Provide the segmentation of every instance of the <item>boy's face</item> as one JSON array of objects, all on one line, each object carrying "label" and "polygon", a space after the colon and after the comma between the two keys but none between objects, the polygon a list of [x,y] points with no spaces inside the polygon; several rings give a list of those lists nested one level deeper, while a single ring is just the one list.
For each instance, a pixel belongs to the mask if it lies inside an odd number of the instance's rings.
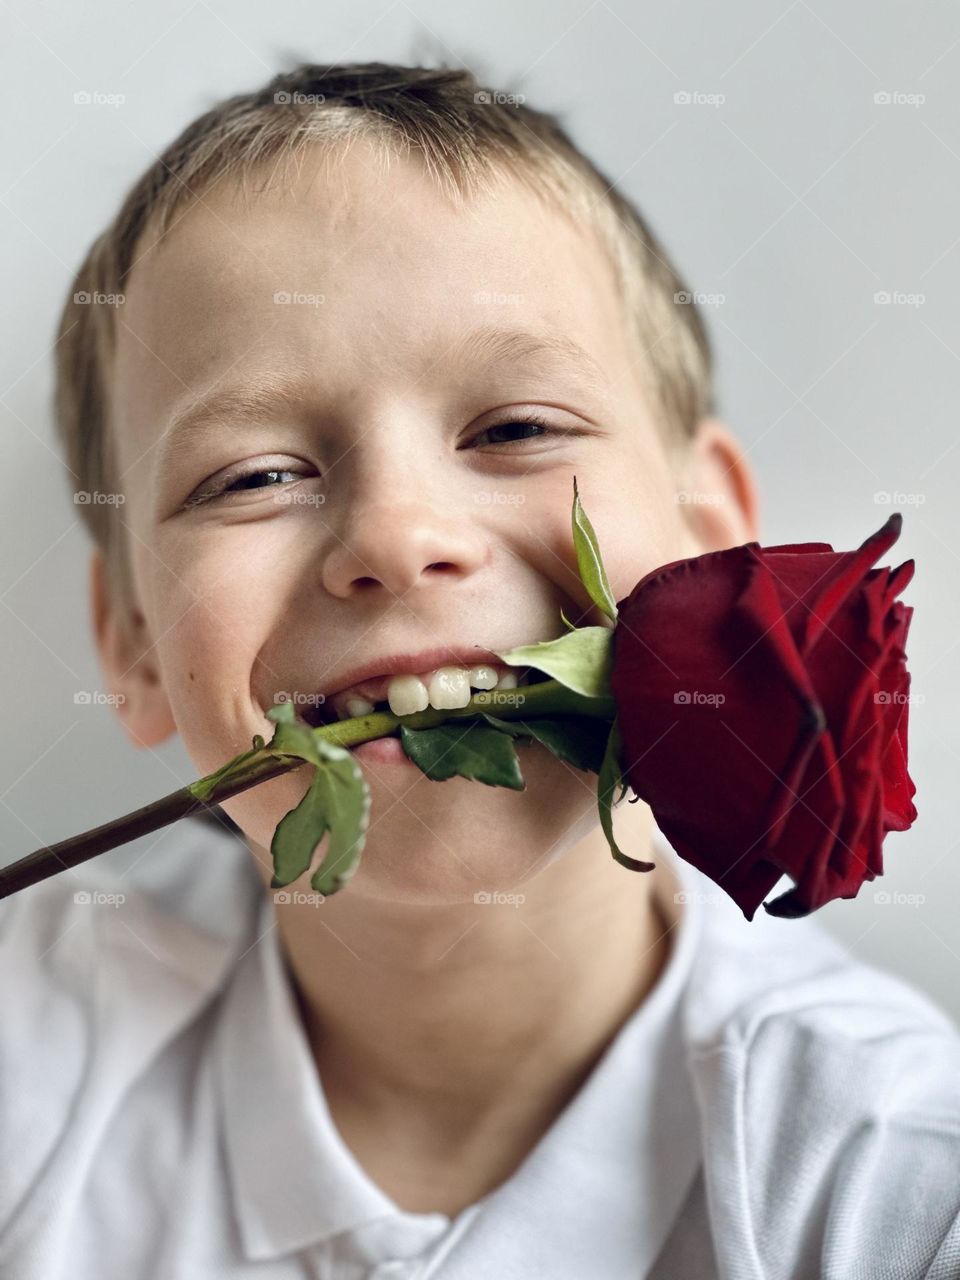
[{"label": "boy's face", "polygon": [[[376,657],[442,645],[503,649],[563,634],[560,609],[575,623],[599,622],[578,578],[571,533],[573,477],[597,534],[615,598],[622,598],[648,570],[670,559],[753,537],[740,462],[716,442],[698,445],[684,483],[722,489],[727,496],[698,510],[675,499],[677,481],[655,430],[609,265],[593,240],[513,183],[456,211],[415,161],[396,162],[386,175],[360,145],[329,175],[313,154],[298,175],[243,204],[232,187],[205,194],[154,249],[141,242],[122,317],[112,393],[138,606],[132,650],[104,640],[122,621],[113,617],[99,637],[108,672],[128,696],[120,712],[133,738],[151,745],[177,730],[199,773],[206,774],[274,729],[263,713],[282,691],[322,691],[336,677]],[[459,780],[431,783],[410,763],[364,764],[373,802],[366,852],[352,891],[438,901],[509,883],[596,824],[596,781],[531,744],[520,748],[525,793]],[[269,841],[278,822],[303,796],[311,772],[303,767],[233,798],[223,807],[242,826],[267,878]],[[584,348],[585,360],[532,349],[538,337],[565,339]],[[282,387],[287,397],[243,411],[242,398]],[[491,432],[534,411],[550,430],[517,427]],[[476,332],[529,335],[481,348]],[[171,425],[186,412],[205,415],[184,435]],[[231,485],[232,491],[188,506],[188,499]],[[260,488],[235,483],[259,472]]]}]

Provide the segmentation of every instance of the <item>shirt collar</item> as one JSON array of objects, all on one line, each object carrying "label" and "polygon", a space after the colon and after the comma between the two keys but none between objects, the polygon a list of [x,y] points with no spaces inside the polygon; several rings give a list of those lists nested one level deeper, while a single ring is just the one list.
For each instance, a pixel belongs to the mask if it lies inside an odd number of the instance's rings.
[{"label": "shirt collar", "polygon": [[[685,1061],[679,1003],[696,953],[702,918],[698,895],[675,891],[694,881],[661,836],[656,843],[670,865],[659,890],[672,925],[673,947],[654,988],[615,1036],[584,1084],[512,1176],[487,1196],[469,1229],[445,1262],[445,1277],[473,1276],[479,1258],[483,1273],[498,1273],[492,1260],[516,1260],[522,1246],[526,1274],[548,1274],[555,1280],[589,1275],[601,1242],[604,1257],[619,1251],[628,1264],[623,1273],[638,1274],[654,1259],[678,1213],[701,1160],[697,1109]],[[269,897],[264,897],[258,936],[239,962],[218,1029],[217,1064],[223,1109],[226,1154],[240,1239],[247,1258],[277,1257],[315,1245],[335,1235],[384,1219],[415,1236],[431,1226],[439,1236],[450,1221],[442,1214],[407,1214],[373,1183],[345,1145],[331,1118],[290,985]]]}]

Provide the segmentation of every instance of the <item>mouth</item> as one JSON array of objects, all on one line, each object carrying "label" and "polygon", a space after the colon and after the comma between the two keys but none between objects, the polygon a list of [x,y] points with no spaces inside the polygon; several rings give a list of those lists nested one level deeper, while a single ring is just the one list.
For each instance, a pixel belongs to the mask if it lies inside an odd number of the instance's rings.
[{"label": "mouth", "polygon": [[385,711],[401,716],[412,714],[431,708],[441,710],[465,707],[476,692],[506,691],[546,681],[548,676],[532,667],[509,667],[505,663],[484,663],[470,667],[446,666],[419,674],[395,674],[369,678],[327,697],[319,693],[296,693],[294,697],[298,714],[313,728],[342,720]]}]

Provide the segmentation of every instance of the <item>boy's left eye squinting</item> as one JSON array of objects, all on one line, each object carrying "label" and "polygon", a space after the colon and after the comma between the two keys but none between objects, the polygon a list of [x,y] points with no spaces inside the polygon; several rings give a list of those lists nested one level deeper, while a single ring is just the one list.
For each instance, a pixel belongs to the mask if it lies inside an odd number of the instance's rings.
[{"label": "boy's left eye squinting", "polygon": [[487,427],[470,441],[475,446],[483,437],[495,432],[501,432],[514,428],[526,428],[537,429],[534,433],[512,440],[505,440],[497,442],[503,444],[520,444],[526,439],[534,439],[549,435],[570,436],[582,435],[586,433],[575,428],[558,427],[550,423],[544,418],[535,414],[520,416],[515,416]]}]

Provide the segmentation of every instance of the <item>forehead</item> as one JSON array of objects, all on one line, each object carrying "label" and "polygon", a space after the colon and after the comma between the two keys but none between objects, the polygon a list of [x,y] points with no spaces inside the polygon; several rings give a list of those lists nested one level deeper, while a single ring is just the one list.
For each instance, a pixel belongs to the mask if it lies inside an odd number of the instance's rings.
[{"label": "forehead", "polygon": [[372,151],[358,144],[329,164],[315,148],[261,191],[226,182],[196,198],[162,239],[152,244],[149,230],[141,239],[123,307],[111,388],[121,461],[140,456],[178,407],[244,375],[276,380],[294,369],[315,372],[327,395],[350,394],[391,381],[400,393],[412,386],[428,391],[433,370],[451,377],[444,353],[473,350],[468,340],[480,327],[572,339],[615,379],[629,362],[622,311],[611,265],[594,237],[516,180],[504,177],[493,191],[454,204],[415,160],[392,159],[386,170]]}]

